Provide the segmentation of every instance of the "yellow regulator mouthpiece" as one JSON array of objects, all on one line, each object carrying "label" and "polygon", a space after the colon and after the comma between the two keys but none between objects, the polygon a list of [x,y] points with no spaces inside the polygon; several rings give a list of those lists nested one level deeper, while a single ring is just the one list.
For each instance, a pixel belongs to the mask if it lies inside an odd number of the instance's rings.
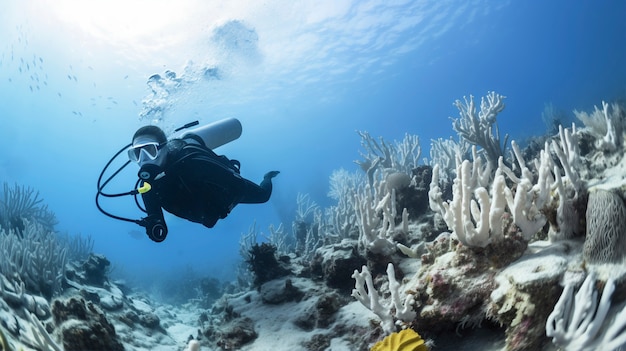
[{"label": "yellow regulator mouthpiece", "polygon": [[148,182],[144,182],[142,186],[137,189],[140,194],[146,193],[147,192],[151,190],[151,186]]}]

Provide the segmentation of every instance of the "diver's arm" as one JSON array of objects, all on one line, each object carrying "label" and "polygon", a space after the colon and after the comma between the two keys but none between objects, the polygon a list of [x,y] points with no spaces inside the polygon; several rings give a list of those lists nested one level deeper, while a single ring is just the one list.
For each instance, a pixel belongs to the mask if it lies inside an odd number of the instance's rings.
[{"label": "diver's arm", "polygon": [[166,238],[168,231],[167,226],[164,219],[163,212],[159,198],[155,191],[149,191],[142,194],[142,198],[145,206],[146,207],[147,217],[142,219],[140,224],[146,228],[146,233],[150,239],[156,242],[161,242]]}]

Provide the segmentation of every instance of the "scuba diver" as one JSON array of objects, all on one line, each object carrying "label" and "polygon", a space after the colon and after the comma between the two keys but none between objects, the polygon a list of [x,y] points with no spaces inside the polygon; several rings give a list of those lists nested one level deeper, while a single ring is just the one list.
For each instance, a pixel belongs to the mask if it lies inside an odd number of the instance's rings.
[{"label": "scuba diver", "polygon": [[[96,204],[99,210],[106,215],[116,219],[132,222],[144,227],[149,238],[156,242],[161,242],[166,238],[168,231],[163,214],[163,209],[177,216],[212,228],[218,220],[226,217],[238,203],[264,203],[268,201],[272,192],[272,179],[280,172],[272,171],[265,174],[262,182],[258,185],[240,176],[240,162],[217,154],[212,150],[241,136],[241,125],[237,119],[230,118],[191,130],[179,137],[168,140],[164,132],[158,127],[151,125],[139,128],[133,136],[132,143],[126,146],[115,155],[104,168],[98,180],[98,192],[96,196]],[[103,210],[99,203],[99,196],[116,197],[125,195],[134,195],[137,206],[148,215],[138,220],[113,215]],[[119,194],[107,194],[102,191],[109,181],[131,162],[135,162],[139,165],[138,180],[134,190]],[[102,184],[102,176],[113,160],[123,152],[127,151],[129,160]],[[175,132],[197,125],[197,120],[175,130]],[[137,198],[140,193],[145,207],[141,206]]]}]

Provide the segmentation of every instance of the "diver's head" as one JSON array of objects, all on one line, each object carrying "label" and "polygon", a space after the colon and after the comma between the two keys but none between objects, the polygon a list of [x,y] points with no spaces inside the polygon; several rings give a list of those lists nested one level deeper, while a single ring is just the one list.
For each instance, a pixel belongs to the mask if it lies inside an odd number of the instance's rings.
[{"label": "diver's head", "polygon": [[159,127],[153,126],[144,126],[137,130],[133,137],[132,143],[128,151],[129,160],[139,163],[140,168],[138,176],[145,181],[155,179],[163,172],[163,168],[167,154],[167,138],[165,134]]},{"label": "diver's head", "polygon": [[132,144],[128,150],[128,155],[130,160],[136,162],[141,166],[148,163],[150,164],[161,165],[166,155],[166,150],[167,138],[164,132],[158,127],[149,125],[139,128],[134,135],[132,140]]}]

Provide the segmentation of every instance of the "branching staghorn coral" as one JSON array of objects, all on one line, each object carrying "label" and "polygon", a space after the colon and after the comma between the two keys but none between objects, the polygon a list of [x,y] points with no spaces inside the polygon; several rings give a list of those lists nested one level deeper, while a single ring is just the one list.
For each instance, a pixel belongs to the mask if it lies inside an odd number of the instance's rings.
[{"label": "branching staghorn coral", "polygon": [[87,259],[92,252],[93,254],[94,240],[90,235],[86,235],[79,234],[75,235],[65,235],[62,239],[65,243],[68,248],[68,259],[72,260],[81,261]]},{"label": "branching staghorn coral", "polygon": [[[624,131],[626,124],[626,115],[622,107],[617,102],[610,105],[606,102],[602,101],[602,111],[595,105],[594,110],[591,114],[579,111],[574,111],[575,116],[579,119],[594,137],[596,137],[596,147],[606,151],[613,151],[622,144],[623,140],[622,132]],[[609,106],[612,108],[609,112]]]},{"label": "branching staghorn coral", "polygon": [[461,243],[467,246],[484,247],[494,240],[502,239],[502,215],[505,209],[506,201],[504,190],[506,186],[504,178],[500,173],[496,173],[494,180],[490,187],[489,182],[491,172],[489,164],[483,167],[482,160],[474,151],[475,162],[464,160],[457,166],[456,177],[453,183],[453,199],[445,202],[442,197],[442,192],[439,186],[439,165],[435,165],[429,192],[429,202],[432,210],[441,214],[449,229],[453,231]]},{"label": "branching staghorn coral", "polygon": [[[258,234],[256,222],[254,222],[249,228],[248,233],[242,233],[239,240],[239,254],[241,258],[247,258],[252,247],[257,244]],[[252,273],[249,269],[247,264],[245,261],[241,261],[238,265],[237,270],[237,287],[242,290],[246,289],[252,285],[253,277]]]},{"label": "branching staghorn coral", "polygon": [[[561,128],[559,142],[546,143],[538,159],[533,160],[534,171],[529,168],[517,144],[513,141],[511,145],[519,174],[504,163],[501,156],[498,161],[498,167],[492,178],[489,167],[482,169],[481,160],[474,151],[473,163],[465,159],[458,165],[453,185],[453,200],[443,201],[442,194],[439,184],[439,165],[435,165],[429,193],[430,209],[441,214],[449,229],[453,231],[459,240],[467,246],[475,246],[484,247],[492,241],[502,237],[502,216],[505,212],[505,205],[526,241],[530,240],[538,231],[542,229],[548,220],[544,213],[552,207],[557,206],[555,228],[550,235],[553,240],[572,237],[578,229],[571,220],[575,214],[573,204],[582,188],[580,178],[572,165],[578,163],[580,156],[576,146],[575,133]],[[560,169],[553,159],[552,152],[556,155],[561,165]],[[506,178],[515,185],[509,187]],[[559,197],[552,195],[555,189]]]},{"label": "branching staghorn coral", "polygon": [[[556,222],[552,223],[549,234],[550,240],[555,241],[573,237],[580,229],[577,224],[579,220],[573,220],[577,216],[574,206],[582,189],[583,185],[577,170],[581,166],[580,154],[575,126],[570,130],[559,126],[559,140],[554,140],[550,143],[546,142],[544,148],[540,153],[539,159],[534,159],[530,164],[534,165],[534,172],[530,169],[523,157],[521,151],[515,142],[511,142],[514,157],[520,170],[519,177],[499,159],[499,170],[506,174],[511,181],[517,184],[517,187],[514,198],[510,189],[504,189],[507,193],[507,200],[515,221],[525,234],[528,239],[544,225],[547,219],[545,213],[550,212],[552,208],[556,206]],[[559,168],[554,156],[558,159],[561,166]],[[555,190],[558,196],[552,195]]]},{"label": "branching staghorn coral", "polygon": [[[369,185],[360,188],[354,197],[355,208],[357,216],[357,220],[359,231],[359,247],[370,252],[388,255],[392,253],[396,250],[396,244],[393,239],[396,229],[395,217],[397,216],[398,212],[396,208],[396,190],[388,188],[385,180],[374,182],[374,188],[371,190]],[[404,208],[402,214],[402,230],[408,234],[408,214]]]},{"label": "branching staghorn coral", "polygon": [[332,172],[330,179],[330,189],[328,196],[338,201],[336,205],[326,209],[325,214],[332,226],[334,234],[339,236],[340,239],[349,238],[354,236],[358,236],[357,219],[354,198],[358,188],[364,183],[364,179],[361,174],[355,172],[351,173],[343,169]]},{"label": "branching staghorn coral", "polygon": [[26,315],[30,323],[30,334],[31,338],[28,343],[33,346],[38,350],[47,351],[63,351],[63,348],[56,343],[47,331],[44,325],[40,322],[38,318],[32,314],[27,312]]},{"label": "branching staghorn coral", "polygon": [[5,301],[9,302],[15,306],[21,306],[26,310],[36,315],[40,318],[48,318],[51,312],[48,301],[44,298],[26,293],[24,283],[20,281],[15,282],[11,282],[0,273],[0,297]]},{"label": "branching staghorn coral", "polygon": [[466,140],[462,138],[457,142],[452,139],[444,139],[441,138],[437,139],[431,140],[430,158],[430,165],[432,166],[439,165],[439,170],[444,181],[451,182],[455,174],[457,164],[459,159],[466,159],[470,151],[470,145]]},{"label": "branching staghorn coral", "polygon": [[507,143],[508,135],[505,135],[504,142],[501,143],[499,130],[496,117],[505,107],[503,100],[506,97],[493,92],[489,92],[486,96],[481,98],[480,111],[477,111],[473,96],[468,99],[464,96],[464,102],[456,100],[454,104],[459,110],[460,117],[453,120],[453,129],[458,133],[460,137],[466,140],[470,143],[481,147],[485,151],[488,162],[495,165],[500,157],[504,155],[504,151]]},{"label": "branching staghorn coral", "polygon": [[295,220],[292,223],[292,234],[295,241],[295,247],[292,248],[300,255],[306,258],[311,258],[315,252],[315,250],[323,245],[325,241],[330,240],[332,236],[339,237],[333,234],[330,227],[327,222],[323,212],[319,205],[312,200],[308,194],[301,194],[299,193],[297,197],[297,207]]},{"label": "branching staghorn coral", "polygon": [[402,141],[396,141],[390,146],[381,136],[377,142],[368,132],[357,132],[361,137],[361,144],[366,152],[360,152],[365,161],[355,161],[367,175],[369,185],[373,185],[373,179],[375,171],[380,168],[385,169],[389,169],[407,174],[411,174],[411,170],[417,167],[419,159],[421,156],[421,148],[419,144],[419,137],[407,133]]},{"label": "branching staghorn coral", "polygon": [[49,298],[61,289],[61,282],[65,269],[67,249],[61,245],[55,234],[48,231],[42,224],[27,221],[21,236],[12,230],[8,231],[3,229],[0,233],[1,240],[0,245],[0,273],[7,277],[17,277],[25,283],[27,292],[40,293]]},{"label": "branching staghorn coral", "polygon": [[352,276],[355,281],[355,287],[352,292],[352,296],[356,298],[362,304],[369,309],[380,318],[383,330],[386,334],[390,334],[396,331],[395,320],[409,323],[415,318],[417,314],[413,309],[415,302],[414,296],[410,294],[406,294],[403,300],[400,296],[400,286],[395,277],[394,265],[390,262],[387,267],[387,273],[389,281],[389,288],[391,295],[391,300],[387,303],[381,303],[381,296],[374,286],[371,274],[367,266],[363,266],[361,272],[355,270]]},{"label": "branching staghorn coral", "polygon": [[284,227],[281,222],[277,229],[274,225],[270,224],[268,228],[270,235],[266,235],[262,234],[263,237],[271,244],[275,246],[279,254],[287,254],[290,250],[289,245],[287,241],[287,236],[284,230]]},{"label": "branching staghorn coral", "polygon": [[306,221],[310,217],[312,217],[315,211],[319,209],[319,205],[311,199],[309,194],[298,193],[296,201],[297,206],[296,215],[296,221]]},{"label": "branching staghorn coral", "polygon": [[409,174],[417,167],[421,156],[421,150],[419,138],[417,135],[411,135],[406,133],[403,141],[394,141],[395,147],[393,148],[392,161],[392,166],[395,170]]},{"label": "branching staghorn coral", "polygon": [[365,150],[365,153],[361,152],[361,156],[365,159],[362,161],[355,161],[367,175],[369,183],[373,183],[373,172],[379,167],[388,168],[392,168],[391,153],[390,148],[381,136],[379,143],[367,132],[356,131],[361,137],[361,144]]},{"label": "branching staghorn coral", "polygon": [[48,209],[47,205],[42,204],[43,200],[39,196],[39,192],[29,187],[21,186],[16,184],[12,186],[5,182],[3,185],[3,192],[0,201],[0,226],[6,230],[13,229],[24,229],[23,219],[37,222],[44,226],[46,229],[51,231],[57,222],[55,215]]},{"label": "branching staghorn coral", "polygon": [[553,343],[569,351],[598,350],[614,350],[626,344],[626,307],[617,313],[610,324],[605,321],[611,306],[610,298],[615,289],[615,283],[611,277],[606,281],[600,300],[596,299],[598,294],[595,288],[596,281],[595,274],[589,273],[575,296],[574,293],[574,281],[567,282],[561,296],[547,320],[546,325],[546,335],[552,338]]}]

